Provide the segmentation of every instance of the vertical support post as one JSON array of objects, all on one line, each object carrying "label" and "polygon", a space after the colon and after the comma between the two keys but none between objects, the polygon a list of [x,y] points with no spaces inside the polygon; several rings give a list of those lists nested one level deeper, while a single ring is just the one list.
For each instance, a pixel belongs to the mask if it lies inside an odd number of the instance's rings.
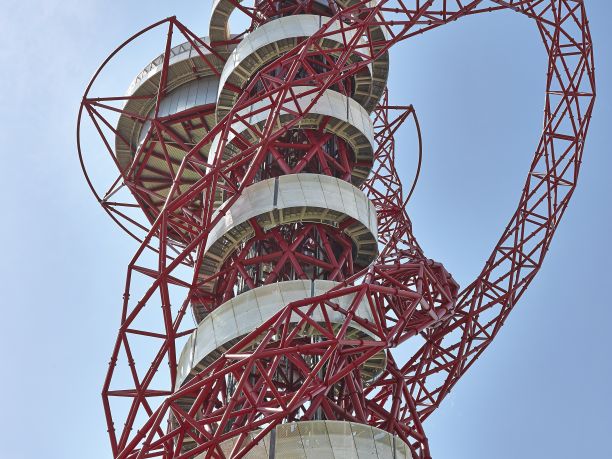
[{"label": "vertical support post", "polygon": [[276,438],[276,427],[272,429],[270,437],[269,459],[273,459],[275,458]]}]

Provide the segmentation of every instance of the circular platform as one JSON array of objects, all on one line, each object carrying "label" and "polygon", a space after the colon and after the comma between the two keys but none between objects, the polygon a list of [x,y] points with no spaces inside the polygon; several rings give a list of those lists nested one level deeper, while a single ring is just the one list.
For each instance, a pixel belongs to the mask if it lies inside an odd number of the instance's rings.
[{"label": "circular platform", "polygon": [[[244,457],[251,459],[359,459],[363,458],[376,459],[412,459],[412,455],[408,446],[398,437],[378,428],[364,424],[342,421],[317,420],[293,422],[276,426],[273,434],[269,433],[253,448]],[[219,445],[225,457],[229,458],[236,440],[229,440]],[[248,434],[248,440],[256,437],[259,432],[255,431]],[[203,459],[207,454],[200,454],[195,458]]]},{"label": "circular platform", "polygon": [[[165,97],[160,103],[160,116],[170,116],[198,106],[211,105],[211,112],[204,116],[209,130],[217,123],[214,113],[214,106],[218,89],[218,78],[190,43],[184,43],[170,49],[170,54]],[[125,170],[130,166],[134,158],[133,152],[137,150],[149,129],[150,123],[143,123],[130,114],[140,117],[150,117],[155,107],[164,59],[163,53],[146,66],[133,81],[125,95],[139,97],[139,99],[128,99],[122,108],[126,113],[121,115],[118,122],[115,150],[120,167]],[[199,49],[219,73],[223,69],[224,61],[209,53],[203,45]],[[202,38],[205,43],[209,43],[208,38]]]},{"label": "circular platform", "polygon": [[[254,231],[250,221],[253,217],[264,230],[284,224],[296,222],[315,222],[337,227],[348,218],[354,221],[342,230],[350,237],[355,247],[354,261],[357,265],[366,266],[370,264],[378,253],[377,238],[377,219],[374,207],[362,191],[348,183],[336,178],[315,174],[292,174],[258,182],[246,188],[231,208],[225,209],[223,205],[215,212],[224,214],[223,218],[210,232],[200,268],[200,276],[203,280],[199,287],[202,291],[211,293],[215,290],[216,280],[205,280],[217,273],[225,260],[240,244],[254,236]],[[195,314],[198,321],[202,319],[205,312],[196,307]]]},{"label": "circular platform", "polygon": [[[214,0],[212,8],[209,30],[209,34],[211,42],[219,42],[228,41],[230,38],[229,18],[236,8],[235,2],[230,0]],[[389,70],[389,55],[387,50],[380,57],[373,62],[372,69],[373,83],[371,95],[372,101],[367,105],[374,107],[380,99],[386,88]],[[387,40],[387,35],[384,29],[376,25],[369,28],[369,35],[372,45],[375,54]],[[343,9],[348,8],[356,4],[359,0],[336,0],[336,4]],[[229,45],[225,50],[221,47],[217,48],[219,52],[228,55],[233,51]],[[369,3],[373,6],[378,2],[373,0]]]},{"label": "circular platform", "polygon": [[[185,345],[179,359],[177,379],[175,387],[180,387],[193,376],[204,369],[248,334],[259,327],[280,310],[292,302],[323,294],[339,284],[335,282],[320,280],[293,280],[265,285],[243,293],[221,305],[202,320]],[[361,365],[361,375],[365,384],[371,383],[381,375],[386,366],[386,354],[383,349]],[[330,308],[326,308],[327,316],[323,315],[321,308],[317,308],[310,317],[313,321],[325,324],[328,319],[336,330],[347,320],[345,315]],[[353,320],[346,334],[346,339],[374,340],[378,342],[378,337]],[[373,325],[374,321],[368,300],[364,297],[356,312],[356,317]],[[355,294],[350,294],[330,300],[344,310],[350,306]],[[319,331],[312,327],[307,327],[299,333],[304,336],[320,336]],[[291,317],[291,323],[297,323],[302,319],[297,313]]]},{"label": "circular platform", "polygon": [[[221,74],[217,111],[217,120],[221,119],[235,104],[241,92],[256,72],[264,66],[297,46],[299,42],[316,33],[331,18],[313,15],[301,14],[301,15],[282,17],[269,22],[259,27],[247,35],[243,39],[230,54]],[[376,102],[371,96],[373,85],[371,70],[372,65],[368,65],[360,72],[354,76],[354,92],[351,96],[369,112],[373,109]],[[354,31],[341,31],[340,23],[336,21],[329,27],[327,36],[318,44],[322,49],[337,50],[342,49],[343,43],[352,41],[355,35]],[[351,62],[361,61],[364,54],[368,55],[367,41],[363,37],[361,41],[363,48],[351,58]]]},{"label": "circular platform", "polygon": [[[355,185],[359,185],[366,179],[370,172],[374,153],[374,134],[372,121],[366,110],[356,101],[332,90],[326,90],[296,125],[294,129],[316,129],[322,126],[325,132],[335,134],[346,142],[352,150],[355,156],[356,165],[352,172],[352,181]],[[254,143],[258,143],[258,138],[252,130],[251,126],[261,127],[270,116],[269,101],[259,101],[239,112],[238,116],[247,122],[237,121],[230,127],[233,132],[229,132],[222,159],[229,159],[241,151],[234,143],[238,132],[241,139]],[[293,89],[296,98],[288,98],[284,103],[284,109],[279,116],[279,122],[282,126],[295,118],[291,113],[304,111],[314,102],[318,89],[306,86],[298,86]],[[209,163],[213,164],[223,132],[221,132],[211,142]]]}]

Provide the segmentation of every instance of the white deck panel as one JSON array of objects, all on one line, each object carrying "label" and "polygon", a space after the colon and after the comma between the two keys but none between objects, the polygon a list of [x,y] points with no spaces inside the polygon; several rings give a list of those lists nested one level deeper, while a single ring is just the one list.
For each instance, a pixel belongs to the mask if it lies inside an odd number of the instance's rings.
[{"label": "white deck panel", "polygon": [[[229,0],[214,0],[212,3],[212,9],[210,25],[210,36],[212,41],[224,41],[229,39],[230,35],[228,20],[236,6]],[[337,0],[337,2],[345,8],[354,4],[357,0]],[[371,0],[368,4],[372,6],[376,5],[377,0]],[[319,3],[325,5],[325,1],[315,0]]]},{"label": "white deck panel", "polygon": [[[159,112],[158,117],[167,117],[195,107],[216,104],[216,95],[218,91],[219,83],[217,76],[210,76],[195,80],[187,83],[170,92],[166,97],[162,99],[159,105]],[[144,140],[150,129],[150,121],[146,121],[142,126],[138,142],[139,145]],[[153,118],[154,106],[146,116]]]},{"label": "white deck panel", "polygon": [[[267,54],[263,62],[261,57],[256,53],[265,47],[289,39],[305,38],[314,34],[325,24],[329,23],[332,18],[309,14],[301,14],[299,15],[282,17],[269,22],[259,27],[245,37],[236,47],[229,57],[223,69],[220,79],[219,95],[223,91],[226,81],[236,70],[250,58],[258,61],[260,67],[263,63],[267,63],[279,56],[278,50]],[[329,27],[324,38],[336,43],[335,48],[354,39],[355,30],[341,31],[340,21],[335,21]],[[360,54],[369,55],[366,39],[361,37],[360,42],[365,46],[360,50]],[[253,71],[246,74],[244,69],[240,73],[245,82]],[[370,75],[372,71],[370,63],[364,71]],[[254,65],[248,65],[249,69]],[[275,49],[279,50],[278,44]]]},{"label": "white deck panel", "polygon": [[[206,246],[204,258],[211,247],[216,243],[230,230],[254,217],[267,214],[277,209],[300,207],[336,211],[345,216],[353,218],[362,224],[371,233],[373,241],[377,239],[378,232],[375,208],[364,193],[352,185],[339,179],[323,175],[313,174],[294,174],[266,180],[247,187],[233,205],[227,210],[224,203],[215,213],[226,213],[216,226],[210,232]],[[278,181],[277,204],[274,203],[275,185]]]},{"label": "white deck panel", "polygon": [[[318,420],[292,422],[276,426],[276,437],[273,454],[271,450],[271,434],[266,435],[262,441],[245,456],[250,459],[355,459],[413,459],[408,446],[398,437],[376,427],[353,422],[343,421]],[[236,440],[232,439],[221,443],[221,449],[228,458]],[[253,438],[257,435],[258,431],[248,433],[249,439]],[[201,453],[195,459],[203,459],[207,453]]]},{"label": "white deck panel", "polygon": [[[359,92],[360,96],[365,95],[364,105],[368,111],[372,111],[380,100],[383,94],[387,82],[389,70],[389,54],[387,50],[373,63],[369,70],[371,76],[373,81],[368,95]],[[235,4],[229,0],[214,0],[213,2],[209,33],[211,40],[216,42],[228,40],[230,36],[229,19],[235,8]],[[368,34],[373,44],[375,54],[379,51],[384,44],[384,42],[390,38],[386,28],[378,25],[373,25],[369,30]],[[336,0],[336,3],[343,8],[347,8],[354,5],[358,0]],[[232,52],[229,46],[225,49],[219,47],[217,51],[227,56]],[[373,0],[368,3],[372,6],[377,4],[378,0]],[[285,31],[288,33],[295,33],[295,31]],[[279,30],[286,30],[280,26]],[[273,22],[279,19],[275,19],[269,22]],[[256,29],[251,33],[256,33]],[[267,24],[263,24],[260,28]]]},{"label": "white deck panel", "polygon": [[[323,280],[293,280],[265,285],[241,294],[221,305],[202,320],[185,345],[179,360],[176,387],[180,387],[197,365],[213,352],[235,339],[245,335],[259,327],[281,309],[295,301],[321,295],[339,284],[335,282]],[[367,298],[364,297],[356,311],[356,316],[371,322],[374,320]],[[347,309],[353,300],[354,293],[332,299],[340,308]],[[347,316],[339,312],[327,308],[329,320],[333,323],[343,324]],[[324,323],[326,320],[320,308],[316,308],[310,316],[313,321]],[[377,339],[357,323],[352,323],[350,327],[353,331],[361,331],[362,335]],[[293,314],[290,322],[298,322],[302,317],[298,314]]]},{"label": "white deck panel", "polygon": [[[216,70],[211,69],[200,57],[199,52],[190,43],[186,42],[171,48],[167,77],[166,89],[167,93],[160,103],[160,116],[168,116],[190,108],[211,104],[215,104],[218,91],[218,77],[216,72],[222,70],[224,62],[201,45],[197,46]],[[136,149],[149,130],[150,123],[143,124],[128,114],[135,114],[142,117],[150,116],[156,104],[155,94],[157,93],[165,56],[161,54],[148,64],[134,79],[126,92],[126,96],[143,97],[125,100],[123,108],[126,113],[120,115],[117,125],[118,134],[115,138],[115,151],[122,169],[128,168],[133,159],[132,150]],[[208,38],[201,38],[205,43],[209,43]],[[215,123],[214,119],[209,121],[212,127]]]},{"label": "white deck panel", "polygon": [[[155,75],[160,73],[163,67],[164,58],[164,54],[162,53],[147,65],[134,79],[131,83],[126,93],[126,96],[133,95],[143,83],[151,78]],[[169,62],[169,66],[173,66],[179,63],[194,58],[200,58],[200,54],[189,42],[185,42],[171,48]],[[210,59],[212,56],[204,45],[198,44],[199,51]],[[210,45],[210,39],[207,37],[199,37],[206,45]]]},{"label": "white deck panel", "polygon": [[[358,130],[373,151],[374,147],[374,136],[373,123],[366,110],[356,101],[332,90],[326,90],[308,111],[309,115],[315,115],[328,116],[347,123]],[[282,105],[288,110],[304,112],[316,98],[317,92],[307,94],[315,88],[306,86],[298,86],[294,88],[295,98],[288,96]],[[270,109],[266,107],[270,104],[269,100],[261,100],[238,113],[240,117],[245,118],[249,124],[254,125],[262,124],[270,118]],[[213,140],[211,145],[209,162],[212,163],[216,155],[217,149],[223,134],[219,133]],[[243,134],[249,131],[249,125],[237,120],[232,126],[233,131]],[[354,143],[352,139],[348,139],[339,131],[337,135],[345,140],[350,144]],[[229,132],[227,143],[231,143],[235,137],[235,133]],[[281,124],[283,121],[283,112],[281,112]]]}]

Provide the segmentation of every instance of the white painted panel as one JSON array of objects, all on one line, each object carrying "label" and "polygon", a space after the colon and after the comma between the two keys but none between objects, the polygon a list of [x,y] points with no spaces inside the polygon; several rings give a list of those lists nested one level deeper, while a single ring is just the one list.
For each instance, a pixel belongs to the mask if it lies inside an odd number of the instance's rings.
[{"label": "white painted panel", "polygon": [[[308,14],[281,17],[262,25],[246,36],[236,47],[228,59],[223,69],[220,80],[220,91],[224,86],[226,81],[239,65],[251,56],[254,52],[263,47],[282,40],[313,36],[324,24],[330,21],[331,18]],[[336,22],[328,27],[326,39],[341,44],[352,40],[355,35],[354,31],[331,33],[340,29],[340,24]],[[360,52],[367,55],[370,51],[365,47]],[[364,46],[368,43],[365,38],[361,38],[361,42]],[[367,68],[371,70],[371,64]]]},{"label": "white painted panel", "polygon": [[[356,102],[337,92],[327,89],[322,96],[309,110],[309,114],[327,116],[343,121],[347,120],[346,111],[348,102],[351,121],[351,125],[358,129],[363,137],[363,143],[369,143],[373,152],[374,139],[373,124],[367,112]],[[269,119],[270,110],[266,107],[271,103],[267,100],[262,100],[239,112],[241,117],[248,117],[250,124],[262,123]],[[314,88],[306,86],[298,86],[293,89],[300,107],[306,108],[315,98],[316,93],[306,94]],[[210,163],[215,156],[221,140],[222,131],[212,141]],[[232,127],[236,132],[243,133],[248,130],[246,124],[241,121],[236,121]],[[285,102],[285,106],[295,110],[295,102]],[[235,138],[235,134],[228,133],[228,144]],[[265,110],[256,113],[260,109]],[[249,117],[249,113],[255,113]]]},{"label": "white painted panel", "polygon": [[[246,188],[229,210],[225,211],[226,205],[216,212],[227,212],[220,222],[211,230],[206,247],[206,252],[228,231],[254,217],[268,213],[275,209],[298,207],[330,209],[357,220],[370,231],[373,241],[377,239],[377,230],[376,221],[371,219],[371,210],[367,196],[360,190],[352,185],[339,179],[322,175],[305,173],[282,176],[278,178],[278,190],[277,205],[274,207],[274,189],[276,179],[270,179],[259,182]],[[340,190],[347,194],[340,195]]]},{"label": "white painted panel", "polygon": [[[296,280],[276,283],[259,287],[241,294],[220,306],[214,311],[203,319],[186,344],[190,349],[194,349],[192,358],[191,353],[184,348],[178,364],[177,387],[180,386],[194,367],[217,348],[258,328],[280,310],[292,302],[305,298],[311,297],[311,280]],[[314,284],[315,297],[320,295],[340,284],[332,281],[322,281],[316,280]],[[363,298],[356,314],[363,319],[372,320],[371,313],[367,303],[367,299]],[[345,309],[351,304],[355,294],[350,294],[332,300]],[[342,313],[328,310],[329,318],[332,323],[342,324],[346,318]],[[323,322],[324,318],[321,308],[317,307],[311,316],[314,321]],[[294,314],[291,319],[292,323],[301,320],[301,315]],[[356,324],[351,324],[352,328],[361,330],[365,333],[370,334]],[[364,311],[362,316],[358,311]]]},{"label": "white painted panel", "polygon": [[[320,421],[302,421],[280,424],[275,428],[276,433],[275,456],[269,456],[269,433],[246,457],[253,459],[268,459],[272,457],[279,459],[289,458],[294,459],[393,459],[393,436],[384,430],[359,423],[343,421]],[[412,459],[411,455],[406,444],[395,436],[396,454],[394,459]],[[225,453],[230,451],[236,439],[231,439],[221,444],[221,448]],[[249,438],[254,438],[259,431],[249,432]],[[196,459],[203,459],[206,453],[202,453]]]}]

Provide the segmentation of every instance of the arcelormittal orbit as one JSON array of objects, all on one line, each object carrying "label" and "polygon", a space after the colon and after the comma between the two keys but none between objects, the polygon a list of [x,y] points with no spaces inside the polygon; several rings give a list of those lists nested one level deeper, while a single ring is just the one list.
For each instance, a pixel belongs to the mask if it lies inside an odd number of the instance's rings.
[{"label": "arcelormittal orbit", "polygon": [[[103,401],[114,458],[430,458],[423,422],[490,343],[537,272],[575,187],[594,99],[594,70],[589,29],[582,0],[487,1],[261,0],[213,0],[208,36],[194,33],[174,17],[157,22],[126,40],[99,68],[83,96],[77,134],[82,165],[93,192],[108,214],[140,244],[128,267],[119,331],[103,390]],[[415,123],[420,148],[421,135],[413,107],[391,105],[386,87],[390,66],[389,49],[396,44],[466,16],[509,8],[534,20],[548,55],[543,130],[515,210],[478,277],[461,290],[441,263],[428,259],[416,240],[404,206],[411,192],[404,194],[395,166],[395,133],[407,118]],[[133,49],[161,32],[160,54],[137,74],[125,95],[109,95],[105,77],[148,56]],[[398,350],[409,339],[422,343],[417,352],[400,362]],[[110,178],[97,155],[101,147],[117,172]],[[85,148],[84,140],[100,138],[99,148]],[[247,30],[229,30],[241,18]]]}]

